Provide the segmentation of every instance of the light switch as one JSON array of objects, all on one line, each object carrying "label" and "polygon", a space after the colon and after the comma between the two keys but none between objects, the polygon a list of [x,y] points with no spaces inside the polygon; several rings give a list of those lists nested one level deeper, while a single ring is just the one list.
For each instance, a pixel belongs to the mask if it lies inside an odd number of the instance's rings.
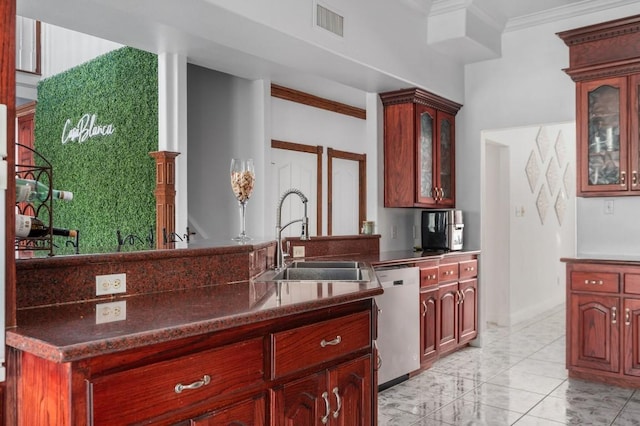
[{"label": "light switch", "polygon": [[612,200],[605,200],[604,203],[604,214],[608,214],[610,215],[614,214],[614,201]]}]

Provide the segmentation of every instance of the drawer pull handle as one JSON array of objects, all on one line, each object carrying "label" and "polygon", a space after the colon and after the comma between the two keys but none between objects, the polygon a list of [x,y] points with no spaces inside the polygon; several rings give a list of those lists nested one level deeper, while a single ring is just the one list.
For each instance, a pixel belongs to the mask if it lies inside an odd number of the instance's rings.
[{"label": "drawer pull handle", "polygon": [[341,343],[341,336],[338,335],[337,337],[332,340],[326,341],[328,340],[323,339],[320,343],[320,346],[324,348],[324,347],[329,346],[335,346]]},{"label": "drawer pull handle", "polygon": [[333,416],[334,418],[338,418],[342,405],[342,401],[339,395],[339,391],[338,387],[334,387],[332,391],[336,398],[337,405],[337,409],[334,411]]},{"label": "drawer pull handle", "polygon": [[603,280],[587,280],[589,279],[585,280],[585,285],[602,285],[604,284]]},{"label": "drawer pull handle", "polygon": [[612,324],[616,324],[617,322],[617,307],[613,307],[611,308],[612,314]]},{"label": "drawer pull handle", "polygon": [[468,267],[464,270],[469,271],[474,271],[475,268],[472,266],[473,267]]},{"label": "drawer pull handle", "polygon": [[630,309],[628,308],[626,308],[625,311],[625,325],[629,326],[630,325],[631,325]]},{"label": "drawer pull handle", "polygon": [[197,389],[210,383],[211,379],[209,375],[204,375],[202,379],[187,385],[180,384],[180,383],[175,386],[175,393],[180,393],[184,390],[190,390]]},{"label": "drawer pull handle", "polygon": [[322,424],[327,424],[331,412],[330,407],[330,405],[328,397],[328,393],[326,392],[327,391],[323,392],[322,397],[325,403],[325,407],[326,409],[325,414],[321,419]]}]

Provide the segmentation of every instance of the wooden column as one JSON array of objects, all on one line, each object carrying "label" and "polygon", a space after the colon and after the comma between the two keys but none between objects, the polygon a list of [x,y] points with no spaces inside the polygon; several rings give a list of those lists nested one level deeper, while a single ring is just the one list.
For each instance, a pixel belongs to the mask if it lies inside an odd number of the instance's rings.
[{"label": "wooden column", "polygon": [[158,151],[149,153],[156,161],[156,187],[155,191],[156,203],[156,248],[173,248],[174,244],[169,242],[165,244],[163,230],[168,237],[175,232],[175,159],[179,154],[178,152],[162,151]]},{"label": "wooden column", "polygon": [[[5,259],[1,260],[5,262],[5,305],[3,310],[0,306],[0,315],[5,315],[5,324],[7,328],[16,327],[16,278],[14,245],[15,229],[15,209],[11,206],[15,205],[15,176],[13,172],[15,168],[15,117],[16,75],[15,62],[16,52],[15,48],[16,22],[16,0],[0,0],[0,104],[7,104],[7,132],[6,136],[7,144],[7,189],[5,193]],[[0,424],[12,425],[17,423],[15,409],[17,402],[16,377],[11,375],[15,360],[7,352],[5,362],[7,369],[6,382],[0,383]],[[0,332],[5,333],[2,328]]]}]

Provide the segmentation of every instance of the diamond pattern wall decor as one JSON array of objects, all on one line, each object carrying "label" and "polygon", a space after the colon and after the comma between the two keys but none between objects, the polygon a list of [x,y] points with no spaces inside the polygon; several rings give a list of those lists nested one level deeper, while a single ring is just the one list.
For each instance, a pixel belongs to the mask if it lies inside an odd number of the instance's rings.
[{"label": "diamond pattern wall decor", "polygon": [[542,225],[544,223],[549,205],[549,201],[546,189],[545,184],[541,185],[536,201],[536,206]]},{"label": "diamond pattern wall decor", "polygon": [[541,160],[543,163],[546,161],[547,155],[551,142],[547,135],[546,128],[542,125],[536,138],[536,144],[537,144]]},{"label": "diamond pattern wall decor", "polygon": [[528,160],[525,168],[525,172],[527,176],[531,192],[534,193],[536,184],[540,174],[540,168],[534,150],[532,150]]},{"label": "diamond pattern wall decor", "polygon": [[549,138],[546,126],[541,126],[535,138],[536,149],[532,149],[525,167],[525,172],[531,192],[535,197],[536,208],[542,225],[544,226],[548,211],[552,203],[559,226],[562,226],[572,186],[572,175],[567,148],[562,131],[559,131],[555,137]]},{"label": "diamond pattern wall decor", "polygon": [[549,162],[545,176],[549,190],[552,195],[555,193],[559,183],[559,169],[556,163],[552,157]]}]

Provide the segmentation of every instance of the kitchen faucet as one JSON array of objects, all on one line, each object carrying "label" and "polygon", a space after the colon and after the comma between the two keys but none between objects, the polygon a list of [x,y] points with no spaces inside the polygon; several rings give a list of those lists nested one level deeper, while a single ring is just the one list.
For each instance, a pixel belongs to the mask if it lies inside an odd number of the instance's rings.
[{"label": "kitchen faucet", "polygon": [[[277,212],[276,235],[277,240],[276,257],[276,262],[275,269],[278,270],[282,269],[284,265],[284,253],[282,247],[282,239],[281,235],[283,230],[290,225],[297,222],[302,222],[302,230],[300,240],[309,240],[308,231],[307,198],[299,189],[291,188],[283,193],[279,201]],[[293,220],[282,226],[281,223],[282,208],[284,200],[291,194],[295,194],[299,196],[303,203],[304,207],[304,216],[300,219]]]}]

